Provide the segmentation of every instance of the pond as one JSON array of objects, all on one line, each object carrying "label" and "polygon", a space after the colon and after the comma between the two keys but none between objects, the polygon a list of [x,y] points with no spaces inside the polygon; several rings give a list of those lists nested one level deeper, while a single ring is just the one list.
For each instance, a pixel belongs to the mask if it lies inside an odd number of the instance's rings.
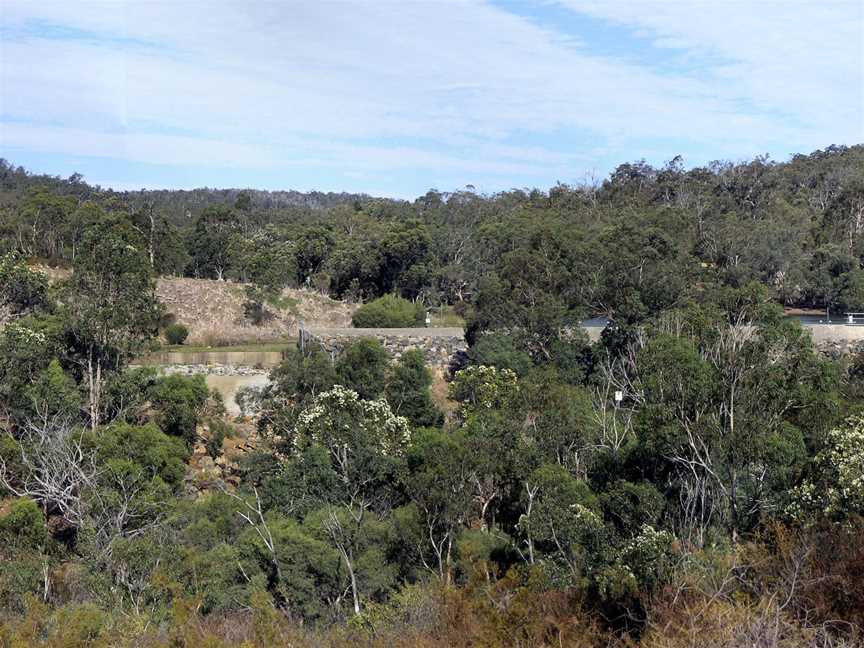
[{"label": "pond", "polygon": [[214,350],[189,352],[181,351],[162,351],[146,355],[138,359],[135,363],[143,365],[201,365],[205,366],[214,365],[220,366],[259,367],[266,369],[277,366],[282,361],[282,353],[278,351],[221,351],[215,348]]}]

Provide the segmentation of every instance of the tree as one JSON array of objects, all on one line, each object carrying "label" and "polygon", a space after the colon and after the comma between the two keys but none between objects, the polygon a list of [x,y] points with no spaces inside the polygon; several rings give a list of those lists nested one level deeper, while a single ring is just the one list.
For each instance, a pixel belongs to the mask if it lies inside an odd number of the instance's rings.
[{"label": "tree", "polygon": [[471,366],[458,372],[449,386],[449,397],[462,403],[463,417],[484,409],[505,409],[512,403],[519,391],[519,386],[516,374],[509,369],[499,369],[482,366]]},{"label": "tree", "polygon": [[555,575],[570,586],[584,586],[603,537],[603,521],[599,514],[596,498],[586,484],[571,477],[562,466],[547,465],[539,468],[531,474],[525,483],[524,513],[519,521],[519,528],[524,537],[528,562],[546,561]]},{"label": "tree", "polygon": [[73,275],[66,289],[66,301],[70,316],[69,329],[75,360],[82,369],[88,392],[88,412],[91,428],[99,424],[102,413],[101,395],[107,371],[122,371],[128,360],[157,334],[162,309],[155,295],[155,286],[145,248],[138,233],[123,221],[107,220],[89,231],[76,258]]},{"label": "tree", "polygon": [[671,317],[660,324],[661,331],[635,339],[613,370],[615,388],[624,393],[621,408],[634,412],[632,445],[626,448],[623,466],[609,467],[605,479],[619,480],[622,468],[633,480],[647,477],[657,484],[670,484],[666,493],[674,494],[682,537],[701,545],[710,526],[720,526],[735,538],[754,527],[762,516],[783,506],[789,497],[788,485],[804,468],[807,444],[816,442],[823,427],[833,419],[834,380],[824,360],[815,355],[809,339],[796,323],[765,317],[757,328],[748,324],[747,307],[734,316],[729,312],[716,312],[713,319],[705,317],[708,311],[698,309],[681,319]]},{"label": "tree", "polygon": [[385,398],[396,415],[405,416],[416,427],[431,427],[440,425],[443,421],[443,414],[433,402],[430,393],[430,387],[432,383],[432,376],[425,363],[423,352],[418,349],[409,349],[402,354],[398,361],[390,367],[386,381]]},{"label": "tree", "polygon": [[532,357],[525,351],[519,348],[517,340],[511,335],[490,332],[478,336],[468,352],[468,356],[472,364],[489,366],[513,371],[517,376],[523,376],[530,370],[533,365]]},{"label": "tree", "polygon": [[556,371],[550,369],[536,370],[520,381],[519,402],[527,413],[525,431],[533,446],[534,451],[547,463],[561,465],[574,475],[585,479],[597,455],[599,437],[591,393],[585,388],[562,383]]},{"label": "tree", "polygon": [[54,318],[42,319],[27,317],[10,323],[0,330],[0,406],[5,417],[14,422],[23,422],[33,414],[33,402],[28,391],[60,351],[61,323]]},{"label": "tree", "polygon": [[390,360],[388,353],[376,338],[363,338],[348,345],[344,348],[337,361],[335,367],[338,383],[357,392],[361,399],[373,400],[381,397],[384,391],[387,370]]},{"label": "tree", "polygon": [[299,347],[284,350],[284,359],[270,374],[270,384],[263,389],[260,401],[261,414],[258,425],[261,430],[286,440],[292,439],[297,416],[307,404],[320,394],[329,390],[336,384],[337,378],[334,366],[329,355],[316,345],[311,345],[302,351]]},{"label": "tree", "polygon": [[454,542],[461,528],[468,522],[474,494],[472,479],[473,464],[464,435],[432,430],[421,430],[413,437],[407,456],[408,473],[405,478],[407,492],[414,508],[408,508],[397,511],[397,526],[402,529],[403,538],[427,570],[437,575],[441,581],[449,584],[452,580]]},{"label": "tree", "polygon": [[48,295],[48,283],[44,275],[31,271],[14,254],[8,254],[0,258],[0,322],[15,318],[38,311],[47,309],[50,305]]},{"label": "tree", "polygon": [[836,298],[836,307],[842,311],[849,312],[861,311],[864,307],[864,270],[856,268],[841,276],[841,286]]},{"label": "tree", "polygon": [[406,223],[399,222],[390,226],[380,243],[380,247],[383,257],[379,280],[379,291],[383,294],[402,289],[406,296],[417,296],[416,281],[413,287],[412,282],[409,278],[409,273],[427,260],[430,243],[429,235],[424,225],[418,222]]},{"label": "tree", "polygon": [[190,447],[197,437],[197,426],[210,397],[210,392],[202,375],[188,377],[174,374],[158,378],[148,390],[148,397],[157,414],[156,419],[160,427],[166,434],[183,439]]},{"label": "tree", "polygon": [[320,272],[336,244],[333,234],[327,229],[320,227],[312,227],[304,230],[294,242],[296,275],[296,280],[299,286],[308,285],[312,276]]},{"label": "tree", "polygon": [[231,208],[223,206],[212,206],[204,210],[197,220],[188,247],[191,252],[193,269],[195,276],[222,280],[229,268],[230,256],[229,242],[232,234],[239,230],[239,221],[236,214]]},{"label": "tree", "polygon": [[394,415],[384,400],[364,401],[355,392],[338,385],[330,390],[319,394],[297,419],[293,442],[294,447],[299,450],[309,446],[320,446],[327,451],[332,468],[341,483],[336,508],[331,508],[322,519],[323,527],[342,557],[348,572],[355,614],[360,614],[361,602],[355,558],[360,554],[359,533],[366,523],[366,516],[371,513],[387,511],[393,504],[396,471],[410,440],[410,430],[406,419]]},{"label": "tree", "polygon": [[158,217],[155,223],[153,236],[155,249],[154,253],[153,268],[156,273],[163,276],[182,276],[191,261],[191,258],[184,239],[182,231],[164,217]]},{"label": "tree", "polygon": [[837,520],[844,520],[856,515],[864,515],[864,417],[854,415],[828,433],[825,446],[812,460],[808,477],[797,489],[787,510],[801,522],[815,523],[820,515]]},{"label": "tree", "polygon": [[78,387],[72,377],[65,373],[59,361],[55,358],[50,363],[46,369],[42,371],[24,391],[31,404],[30,411],[32,415],[38,415],[50,417],[61,417],[65,415],[73,415],[80,411],[81,397]]}]

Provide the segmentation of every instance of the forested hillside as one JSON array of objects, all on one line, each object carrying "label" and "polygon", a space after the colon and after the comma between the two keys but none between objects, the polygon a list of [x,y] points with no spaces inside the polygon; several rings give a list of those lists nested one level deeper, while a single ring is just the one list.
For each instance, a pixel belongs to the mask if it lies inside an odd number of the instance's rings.
[{"label": "forested hillside", "polygon": [[[3,164],[0,229],[0,646],[444,646],[852,647],[864,641],[864,357],[824,354],[797,321],[784,317],[782,305],[864,310],[864,146],[831,148],[776,164],[763,159],[687,170],[677,158],[658,170],[642,163],[620,165],[602,184],[484,195],[430,192],[412,202],[354,196],[222,191],[116,193],[89,187],[81,178],[49,179]],[[407,327],[439,305],[465,318],[469,350],[449,367],[446,404],[431,396],[432,375],[418,349],[393,359],[377,339],[359,339],[334,356],[311,344],[287,350],[266,387],[244,393],[242,419],[230,419],[201,376],[164,375],[129,364],[169,331],[172,320],[155,287],[159,275],[245,282],[244,316],[254,328],[285,308],[284,288],[301,288],[360,303],[354,322]],[[593,313],[612,317],[598,342],[591,343],[578,323]],[[245,455],[226,461],[224,439],[243,434]],[[32,268],[35,263],[64,267],[54,282]],[[206,455],[214,471],[205,478],[190,469]]]},{"label": "forested hillside", "polygon": [[29,257],[40,257],[55,263],[71,263],[84,230],[105,214],[121,215],[142,234],[157,274],[226,279],[290,286],[313,285],[335,297],[365,300],[393,291],[429,303],[473,304],[483,282],[485,291],[503,295],[520,283],[544,294],[568,314],[605,313],[636,319],[679,302],[697,282],[715,281],[732,287],[761,282],[781,304],[845,309],[864,309],[864,275],[860,267],[864,226],[864,146],[830,148],[777,164],[761,158],[738,164],[720,162],[686,171],[678,158],[657,169],[643,163],[623,164],[598,186],[557,186],[545,192],[516,190],[486,197],[469,191],[444,194],[432,191],[412,202],[347,195],[223,190],[112,192],[90,187],[78,176],[64,180],[29,174],[4,162],[0,171],[3,246]]}]

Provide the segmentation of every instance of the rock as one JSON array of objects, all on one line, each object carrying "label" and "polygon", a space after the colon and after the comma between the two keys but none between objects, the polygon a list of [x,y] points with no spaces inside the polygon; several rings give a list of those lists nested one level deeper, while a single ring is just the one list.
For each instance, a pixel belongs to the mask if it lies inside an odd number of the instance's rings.
[{"label": "rock", "polygon": [[316,342],[328,353],[338,353],[346,346],[365,335],[377,338],[393,359],[398,360],[408,349],[421,349],[428,364],[434,367],[445,368],[449,366],[453,358],[463,354],[468,349],[463,334],[452,329],[421,329],[401,330],[397,333],[390,329],[370,329],[360,332],[356,329],[328,329],[308,331],[312,343]]}]

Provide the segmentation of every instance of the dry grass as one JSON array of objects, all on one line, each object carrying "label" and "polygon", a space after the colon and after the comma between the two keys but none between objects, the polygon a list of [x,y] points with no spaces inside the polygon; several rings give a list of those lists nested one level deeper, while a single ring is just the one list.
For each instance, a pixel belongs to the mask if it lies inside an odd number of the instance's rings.
[{"label": "dry grass", "polygon": [[299,322],[311,327],[349,327],[354,306],[334,300],[313,291],[287,289],[283,291],[280,309],[268,304],[268,310],[272,316],[260,326],[254,325],[244,317],[243,306],[245,300],[243,284],[211,280],[180,278],[160,278],[157,285],[157,295],[168,311],[174,315],[177,321],[190,329],[187,345],[217,346],[280,341],[297,335]]},{"label": "dry grass", "polygon": [[433,380],[430,390],[431,397],[435,405],[444,412],[447,417],[450,419],[458,408],[458,404],[448,398],[449,383],[446,376],[447,370],[440,367],[429,367]]},{"label": "dry grass", "polygon": [[[313,290],[284,289],[281,295],[279,307],[268,304],[267,309],[272,316],[260,326],[254,325],[244,317],[243,305],[245,301],[244,284],[215,280],[161,277],[157,282],[157,294],[167,311],[175,316],[176,321],[186,326],[190,332],[186,346],[217,347],[237,345],[283,342],[296,336],[301,321],[308,327],[327,328],[351,326],[351,315],[357,306],[334,300]],[[71,271],[67,268],[58,268],[33,263],[32,268],[47,275],[51,283],[69,278]]]}]

